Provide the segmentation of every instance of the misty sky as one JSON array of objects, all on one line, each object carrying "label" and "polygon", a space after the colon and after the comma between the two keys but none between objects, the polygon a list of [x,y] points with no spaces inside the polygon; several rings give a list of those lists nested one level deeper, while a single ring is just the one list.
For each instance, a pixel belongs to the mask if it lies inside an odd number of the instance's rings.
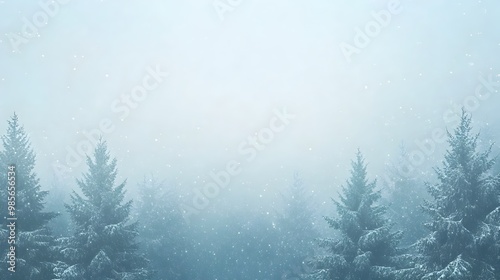
[{"label": "misty sky", "polygon": [[[349,165],[358,147],[364,152],[371,177],[381,176],[385,164],[396,158],[401,140],[415,150],[415,140],[427,139],[433,129],[447,127],[442,114],[451,109],[457,111],[480,83],[478,76],[500,75],[500,2],[492,1],[400,1],[400,13],[391,15],[389,23],[348,61],[339,46],[343,43],[353,45],[357,28],[364,29],[373,18],[372,12],[387,10],[389,1],[284,1],[244,0],[219,15],[214,5],[229,1],[197,0],[171,1],[68,1],[49,16],[47,24],[37,28],[37,35],[18,44],[16,52],[11,39],[22,35],[27,23],[44,11],[39,1],[21,1],[3,0],[0,4],[0,133],[5,134],[8,119],[15,110],[29,135],[37,157],[37,171],[46,189],[55,181],[53,163],[67,164],[68,149],[74,149],[85,138],[82,133],[98,128],[102,120],[109,120],[114,127],[113,133],[103,133],[113,156],[117,157],[120,179],[128,178],[130,189],[145,175],[151,174],[181,186],[186,196],[210,181],[209,172],[222,170],[230,159],[241,162],[241,173],[230,180],[231,196],[225,191],[220,195],[254,201],[272,197],[289,183],[294,171],[299,171],[312,190],[332,196],[348,175]],[[250,136],[268,127],[275,113],[284,109],[295,116],[250,162],[237,148]],[[155,68],[169,74],[124,116],[122,96],[128,96]],[[500,94],[496,94],[479,104],[472,112],[475,122],[493,121],[492,115],[500,106]],[[63,183],[72,189],[86,166],[82,163],[75,167]]]}]

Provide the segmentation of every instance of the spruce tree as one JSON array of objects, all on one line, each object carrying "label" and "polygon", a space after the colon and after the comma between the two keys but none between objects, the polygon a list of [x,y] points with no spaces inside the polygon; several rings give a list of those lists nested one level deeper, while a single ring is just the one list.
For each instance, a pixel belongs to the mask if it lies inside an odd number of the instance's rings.
[{"label": "spruce tree", "polygon": [[463,111],[460,124],[452,133],[448,133],[449,148],[447,151],[441,168],[436,168],[437,184],[428,184],[428,189],[433,198],[432,202],[425,203],[424,208],[430,215],[432,219],[427,225],[431,233],[420,241],[418,248],[422,256],[422,267],[425,271],[424,280],[443,279],[472,279],[477,280],[500,279],[500,177],[491,175],[490,170],[494,164],[494,160],[489,158],[490,148],[480,153],[477,148],[479,134],[472,134],[471,117]]},{"label": "spruce tree", "polygon": [[18,117],[15,113],[9,121],[6,135],[2,136],[3,149],[0,153],[0,185],[5,186],[0,190],[1,212],[4,223],[0,230],[0,238],[3,244],[7,245],[7,237],[10,233],[5,224],[11,223],[7,219],[10,215],[7,210],[8,195],[7,190],[7,179],[8,166],[13,166],[14,177],[15,185],[15,218],[15,229],[16,235],[15,244],[16,248],[15,253],[16,261],[15,272],[8,271],[7,258],[7,246],[2,245],[0,252],[1,258],[0,274],[7,279],[51,279],[53,275],[54,257],[53,245],[54,240],[47,225],[50,220],[56,216],[53,212],[44,212],[44,201],[48,193],[41,188],[37,175],[34,171],[35,165],[35,154],[31,147],[30,141],[23,127],[19,123]]},{"label": "spruce tree", "polygon": [[101,139],[96,146],[93,159],[87,156],[88,172],[83,175],[83,179],[77,181],[81,194],[73,190],[71,197],[71,203],[66,206],[74,226],[74,234],[69,238],[61,240],[61,252],[65,260],[58,265],[56,272],[61,279],[128,279],[150,279],[150,273],[147,268],[148,262],[144,257],[137,252],[138,246],[135,240],[138,234],[137,228],[138,224],[129,220],[132,201],[124,201],[125,189],[125,181],[115,186],[115,181],[117,176],[116,159],[111,159],[105,142]]},{"label": "spruce tree", "polygon": [[320,239],[320,246],[326,249],[326,255],[318,256],[313,263],[316,270],[312,273],[303,277],[305,279],[351,280],[394,279],[406,279],[399,270],[398,245],[401,233],[392,231],[390,222],[384,217],[387,208],[377,204],[381,197],[380,191],[376,190],[376,181],[369,182],[367,178],[366,166],[359,150],[352,164],[351,176],[340,194],[340,201],[334,201],[338,214],[337,218],[325,217],[329,225],[340,233],[340,239]]}]

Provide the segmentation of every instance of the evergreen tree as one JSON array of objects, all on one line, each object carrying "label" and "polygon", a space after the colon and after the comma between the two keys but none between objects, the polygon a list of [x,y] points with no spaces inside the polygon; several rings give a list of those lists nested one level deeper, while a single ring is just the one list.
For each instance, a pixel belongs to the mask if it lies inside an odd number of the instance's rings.
[{"label": "evergreen tree", "polygon": [[297,279],[301,274],[306,273],[306,266],[304,262],[307,258],[312,257],[314,253],[313,244],[314,240],[319,237],[313,219],[314,214],[310,204],[310,196],[307,191],[302,180],[296,172],[288,193],[282,195],[284,204],[284,209],[283,213],[279,213],[276,224],[280,237],[280,242],[278,248],[278,257],[281,262],[281,266],[284,272],[283,279]]},{"label": "evergreen tree", "polygon": [[341,235],[340,239],[320,239],[320,246],[326,249],[327,255],[319,256],[313,263],[316,270],[311,274],[304,276],[304,279],[352,280],[393,279],[407,279],[408,271],[398,270],[399,266],[404,263],[398,252],[397,246],[402,232],[393,232],[390,223],[384,216],[386,208],[376,203],[381,199],[380,191],[376,191],[376,181],[368,182],[366,168],[362,154],[358,151],[356,158],[352,163],[351,177],[347,182],[340,195],[340,201],[334,201],[337,209],[338,218],[325,217],[330,226],[339,231]]},{"label": "evergreen tree", "polygon": [[32,150],[28,136],[23,127],[19,123],[18,118],[15,113],[9,121],[6,135],[2,137],[3,149],[0,153],[0,185],[6,186],[8,181],[8,166],[13,165],[15,174],[14,178],[15,184],[15,218],[15,230],[16,234],[15,245],[16,266],[14,273],[8,271],[7,258],[7,237],[10,233],[5,224],[11,223],[7,219],[11,215],[7,211],[7,204],[8,198],[7,187],[1,187],[0,196],[1,214],[4,220],[4,225],[0,230],[0,239],[4,241],[0,251],[1,257],[0,275],[9,279],[51,279],[54,263],[53,238],[47,224],[56,215],[51,212],[44,212],[44,201],[48,192],[41,189],[38,177],[34,171],[35,165],[35,154]]},{"label": "evergreen tree", "polygon": [[472,279],[477,280],[500,279],[500,176],[491,176],[490,171],[495,162],[489,158],[490,148],[483,152],[477,152],[477,143],[479,134],[472,134],[471,117],[463,111],[460,123],[453,133],[448,133],[449,148],[446,153],[442,167],[436,169],[438,181],[435,185],[428,184],[428,189],[434,200],[424,205],[425,210],[431,215],[432,221],[426,225],[432,232],[419,242],[419,250],[422,255],[422,267],[426,273],[422,279],[426,280],[439,279]]},{"label": "evergreen tree", "polygon": [[146,268],[149,262],[141,255],[137,253],[138,245],[135,240],[138,234],[137,228],[138,224],[129,220],[132,201],[123,202],[125,193],[125,182],[115,186],[115,181],[117,174],[116,159],[111,160],[105,141],[101,140],[96,145],[93,159],[86,157],[89,171],[83,175],[83,179],[77,181],[81,194],[74,191],[71,196],[71,204],[66,206],[75,227],[73,235],[69,238],[61,240],[61,252],[66,262],[59,262],[56,272],[61,279],[90,279],[94,280],[109,279],[150,279],[150,273]]},{"label": "evergreen tree", "polygon": [[142,245],[141,248],[151,260],[151,266],[155,271],[154,279],[161,279],[176,280],[187,279],[188,266],[186,252],[188,250],[187,227],[179,207],[180,203],[178,196],[172,188],[166,187],[163,182],[158,182],[153,176],[139,184],[140,197],[137,214],[138,218],[141,222],[139,230],[139,239]]}]

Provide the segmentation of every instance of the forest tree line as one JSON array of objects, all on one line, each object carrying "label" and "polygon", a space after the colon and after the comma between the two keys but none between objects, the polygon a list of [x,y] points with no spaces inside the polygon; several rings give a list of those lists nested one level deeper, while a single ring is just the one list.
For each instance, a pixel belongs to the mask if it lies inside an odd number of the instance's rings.
[{"label": "forest tree line", "polygon": [[[441,163],[434,168],[436,182],[424,182],[421,178],[397,172],[390,173],[394,183],[384,196],[378,182],[368,178],[367,165],[361,151],[357,152],[351,164],[351,173],[338,194],[332,191],[331,212],[317,213],[304,183],[298,174],[294,175],[292,184],[282,198],[283,209],[272,213],[254,213],[249,209],[218,215],[216,222],[203,220],[188,223],[183,217],[178,194],[174,188],[153,177],[146,177],[139,185],[140,196],[134,201],[125,199],[127,183],[117,181],[117,160],[112,157],[104,140],[98,142],[93,153],[87,157],[87,171],[76,179],[78,188],[73,190],[62,211],[47,210],[56,196],[43,189],[35,171],[36,158],[27,134],[15,113],[9,120],[6,134],[2,136],[0,155],[1,213],[5,225],[0,228],[0,275],[13,279],[59,279],[64,280],[111,279],[165,279],[169,280],[246,279],[372,280],[379,279],[466,280],[483,280],[500,279],[500,170],[490,147],[483,148],[478,143],[480,135],[473,132],[470,115],[463,111],[459,125],[448,133],[448,148]],[[8,170],[15,165],[15,209],[16,217],[15,244],[8,243],[11,232],[7,226],[11,208],[7,207],[9,193],[6,183],[10,181]],[[331,228],[328,234],[318,232],[318,216]],[[11,245],[15,247],[15,268],[11,269],[12,254]]]}]

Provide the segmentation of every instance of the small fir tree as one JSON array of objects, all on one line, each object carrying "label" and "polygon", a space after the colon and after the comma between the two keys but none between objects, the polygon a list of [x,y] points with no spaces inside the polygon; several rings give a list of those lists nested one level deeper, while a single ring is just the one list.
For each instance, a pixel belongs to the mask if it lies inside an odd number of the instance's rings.
[{"label": "small fir tree", "polygon": [[151,274],[148,269],[148,261],[137,252],[138,246],[135,240],[138,234],[136,222],[130,222],[130,213],[132,201],[124,202],[125,189],[125,182],[115,186],[115,181],[117,174],[116,159],[110,159],[106,143],[100,139],[96,146],[93,159],[86,157],[89,171],[83,175],[83,179],[77,181],[81,194],[74,191],[71,197],[71,203],[66,206],[75,227],[73,236],[61,240],[61,253],[64,257],[64,262],[60,262],[56,271],[60,279],[114,279],[118,280],[149,279]]},{"label": "small fir tree", "polygon": [[319,256],[313,263],[316,269],[313,273],[304,276],[303,279],[326,280],[347,280],[400,279],[407,279],[408,271],[399,269],[405,263],[399,254],[398,245],[402,233],[392,231],[390,222],[384,216],[386,208],[376,203],[381,199],[380,191],[376,190],[376,181],[368,182],[366,168],[362,154],[358,151],[356,158],[352,163],[351,177],[347,182],[340,195],[340,201],[334,201],[338,214],[337,218],[325,217],[330,226],[340,232],[340,239],[320,239],[320,246],[326,249],[327,255]]}]

